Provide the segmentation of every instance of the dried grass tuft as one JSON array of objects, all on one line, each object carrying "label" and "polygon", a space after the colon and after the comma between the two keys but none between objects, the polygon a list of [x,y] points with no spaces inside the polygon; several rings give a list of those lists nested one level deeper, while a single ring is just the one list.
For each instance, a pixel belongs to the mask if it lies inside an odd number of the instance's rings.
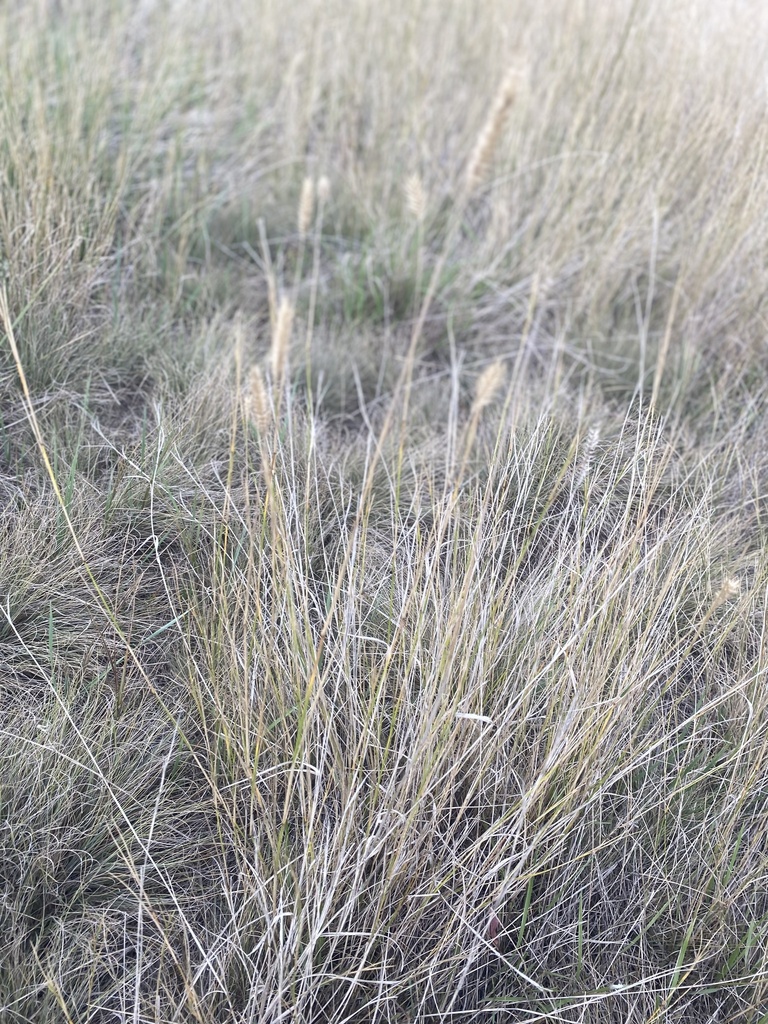
[{"label": "dried grass tuft", "polygon": [[[487,76],[506,4],[484,6],[471,40],[459,5],[424,4],[411,57],[407,3],[348,5],[331,33],[290,5],[264,4],[256,23],[201,4],[151,5],[140,37],[127,4],[112,4],[104,39],[84,3],[67,4],[52,47],[41,4],[0,5],[0,81],[6,96],[0,166],[0,660],[3,666],[3,794],[0,1000],[20,1020],[168,1019],[264,1021],[566,1020],[593,1023],[758,1021],[768,1002],[765,646],[766,524],[764,301],[765,120],[758,102],[763,62],[718,29],[718,60],[686,65],[678,32],[638,18],[622,37],[617,15],[638,4],[597,5],[582,30],[566,2],[554,62],[547,32],[530,31],[541,116],[515,119],[517,173],[474,210],[470,191],[502,157],[511,90],[481,102],[477,153],[455,151],[466,119],[456,93]],[[431,218],[395,235],[386,219],[396,182],[403,215]],[[332,175],[305,186],[279,169],[305,167],[308,152]],[[367,299],[379,271],[400,323]],[[244,91],[258,99],[260,129],[241,133]],[[311,75],[285,74],[292,48],[313,54]],[[263,322],[270,311],[258,365],[246,324]],[[416,316],[405,360],[401,344],[411,293]],[[417,156],[398,144],[416,124],[422,129]],[[177,121],[179,93],[206,98]],[[137,95],[137,116],[123,132],[125,95]],[[425,67],[435,68],[435,89],[416,86]],[[233,57],[213,84],[199,74]],[[302,276],[307,247],[313,252],[311,287]],[[642,412],[653,362],[652,415]],[[440,202],[459,174],[459,202]],[[324,203],[339,207],[323,235]],[[188,59],[193,36],[206,59]]]}]

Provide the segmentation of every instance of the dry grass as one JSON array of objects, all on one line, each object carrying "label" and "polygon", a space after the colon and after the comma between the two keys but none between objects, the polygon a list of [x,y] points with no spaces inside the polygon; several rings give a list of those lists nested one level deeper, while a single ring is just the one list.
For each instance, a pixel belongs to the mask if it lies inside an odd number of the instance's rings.
[{"label": "dry grass", "polygon": [[755,2],[565,2],[260,4],[258,15],[236,3],[34,2],[0,11],[0,1021],[413,1024],[430,1021],[764,1024],[768,1019],[768,764],[765,295],[766,12]]}]

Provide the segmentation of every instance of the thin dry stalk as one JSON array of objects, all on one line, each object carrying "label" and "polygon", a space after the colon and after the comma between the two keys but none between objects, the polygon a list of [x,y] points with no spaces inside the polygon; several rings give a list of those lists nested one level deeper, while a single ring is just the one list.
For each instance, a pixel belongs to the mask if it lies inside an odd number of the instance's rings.
[{"label": "thin dry stalk", "polygon": [[506,369],[503,360],[497,360],[485,369],[478,380],[475,392],[475,397],[470,412],[470,417],[465,430],[462,458],[454,482],[454,497],[458,492],[458,488],[463,477],[469,456],[474,444],[480,419],[482,413],[493,401],[498,393],[504,385],[506,378]]},{"label": "thin dry stalk", "polygon": [[268,299],[270,319],[270,323],[274,332],[277,318],[277,281],[272,262],[264,221],[260,219],[259,226],[260,244],[268,291]]}]

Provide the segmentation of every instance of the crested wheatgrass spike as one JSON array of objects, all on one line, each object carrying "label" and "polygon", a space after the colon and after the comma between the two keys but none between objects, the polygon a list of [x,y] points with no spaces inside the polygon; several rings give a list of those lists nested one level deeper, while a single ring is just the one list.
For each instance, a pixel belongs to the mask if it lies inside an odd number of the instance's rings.
[{"label": "crested wheatgrass spike", "polygon": [[741,593],[741,582],[736,578],[726,578],[723,582],[715,596],[711,609],[712,611],[718,608],[723,604],[735,597],[738,597]]},{"label": "crested wheatgrass spike", "polygon": [[409,176],[404,185],[404,195],[407,209],[412,216],[419,222],[423,221],[426,213],[427,200],[422,180],[418,174],[414,173]]},{"label": "crested wheatgrass spike", "polygon": [[476,388],[475,396],[471,410],[471,418],[475,417],[492,402],[495,396],[503,384],[506,376],[505,366],[502,360],[497,360],[486,368],[478,380]]},{"label": "crested wheatgrass spike", "polygon": [[303,181],[298,210],[298,231],[300,236],[304,237],[309,229],[311,222],[314,210],[315,188],[313,179],[307,175]]},{"label": "crested wheatgrass spike", "polygon": [[599,440],[600,435],[599,426],[594,426],[589,430],[574,473],[574,487],[578,488],[584,483],[591,469]]},{"label": "crested wheatgrass spike", "polygon": [[488,171],[492,157],[503,127],[506,115],[518,92],[520,77],[516,70],[510,70],[505,77],[497,93],[487,119],[478,137],[467,166],[466,179],[466,187],[469,192],[473,191],[483,180]]},{"label": "crested wheatgrass spike", "polygon": [[250,372],[250,391],[249,400],[251,416],[257,428],[261,432],[265,430],[271,420],[271,407],[263,374],[259,365],[254,365]]},{"label": "crested wheatgrass spike", "polygon": [[282,386],[286,370],[291,333],[294,315],[294,309],[289,299],[285,296],[281,299],[272,336],[272,341],[269,359],[273,382],[278,388]]}]

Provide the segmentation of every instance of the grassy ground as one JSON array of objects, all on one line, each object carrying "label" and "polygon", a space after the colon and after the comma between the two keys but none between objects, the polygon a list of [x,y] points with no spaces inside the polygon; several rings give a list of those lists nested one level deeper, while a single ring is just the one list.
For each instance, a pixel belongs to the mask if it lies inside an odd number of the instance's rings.
[{"label": "grassy ground", "polygon": [[534,0],[224,1],[25,0],[0,7],[0,1021],[7,1022],[307,1022],[406,1024],[431,1021],[638,1023],[768,1022],[768,449],[766,445],[767,15],[759,2]]}]

